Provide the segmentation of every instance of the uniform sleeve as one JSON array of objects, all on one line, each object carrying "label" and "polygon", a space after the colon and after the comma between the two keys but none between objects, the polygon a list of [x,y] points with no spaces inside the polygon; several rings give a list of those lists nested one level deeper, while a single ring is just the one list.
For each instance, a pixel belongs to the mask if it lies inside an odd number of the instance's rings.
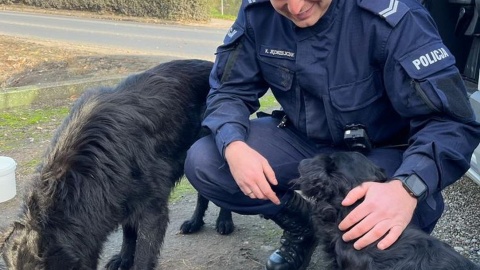
[{"label": "uniform sleeve", "polygon": [[224,40],[223,45],[219,46],[216,53],[216,58],[214,66],[210,76],[210,82],[211,90],[207,98],[207,107],[203,124],[211,130],[215,137],[216,144],[221,155],[224,156],[225,147],[230,143],[237,140],[245,141],[248,135],[249,125],[249,116],[260,107],[259,99],[266,91],[268,87],[262,77],[256,59],[256,52],[254,40],[247,33],[247,24],[245,14],[242,6],[239,12],[237,19],[227,33]]},{"label": "uniform sleeve", "polygon": [[469,169],[471,154],[480,141],[480,125],[475,119],[466,91],[464,83],[455,64],[454,56],[442,42],[432,19],[423,8],[409,11],[392,31],[386,45],[386,62],[384,66],[384,79],[387,91],[394,107],[401,115],[410,120],[410,131],[409,146],[405,152],[403,162],[394,175],[407,175],[415,173],[427,184],[430,194],[438,192],[458,179]]}]

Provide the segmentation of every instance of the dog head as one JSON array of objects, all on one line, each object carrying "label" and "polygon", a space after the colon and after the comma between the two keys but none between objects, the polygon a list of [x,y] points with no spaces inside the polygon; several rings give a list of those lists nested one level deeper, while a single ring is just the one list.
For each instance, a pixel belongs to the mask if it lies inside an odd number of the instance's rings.
[{"label": "dog head", "polygon": [[299,167],[300,177],[293,182],[299,186],[303,194],[318,202],[323,201],[336,205],[340,203],[347,193],[353,188],[366,181],[384,181],[386,178],[384,171],[369,160],[363,155],[357,152],[337,152],[330,154],[321,154],[309,159],[301,160]]},{"label": "dog head", "polygon": [[[27,195],[27,199],[22,206],[21,212],[19,216],[1,235],[0,250],[7,269],[15,270],[16,269],[30,269],[34,270],[41,269],[45,269],[43,261],[40,255],[40,237],[37,220],[34,216],[38,215],[37,210],[38,203],[33,193],[30,191]],[[0,262],[0,270],[2,267]]]},{"label": "dog head", "polygon": [[17,221],[7,229],[2,237],[6,241],[0,246],[0,250],[7,269],[43,269],[41,266],[42,262],[38,255],[37,241],[38,243],[38,234],[36,231],[29,229],[27,225],[21,222]]}]

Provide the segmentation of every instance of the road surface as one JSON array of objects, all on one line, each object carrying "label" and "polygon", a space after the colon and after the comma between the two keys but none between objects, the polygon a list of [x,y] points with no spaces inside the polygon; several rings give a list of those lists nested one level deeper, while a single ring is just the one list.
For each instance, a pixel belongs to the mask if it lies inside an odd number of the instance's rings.
[{"label": "road surface", "polygon": [[0,35],[4,35],[50,41],[72,43],[80,45],[99,47],[106,49],[111,48],[126,50],[134,53],[175,56],[185,58],[199,58],[213,61],[215,51],[218,45],[221,44],[228,28],[227,26],[212,27],[185,25],[166,25],[135,22],[73,17],[48,14],[40,14],[12,11],[0,11]]}]

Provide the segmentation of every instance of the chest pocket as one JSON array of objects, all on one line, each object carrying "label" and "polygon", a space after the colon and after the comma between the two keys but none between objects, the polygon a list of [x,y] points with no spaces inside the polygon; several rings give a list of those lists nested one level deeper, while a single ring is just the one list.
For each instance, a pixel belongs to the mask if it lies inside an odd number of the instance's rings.
[{"label": "chest pocket", "polygon": [[273,61],[269,59],[268,60],[260,59],[260,65],[264,79],[269,85],[273,92],[283,91],[287,91],[291,89],[293,84],[294,72],[286,65],[291,61],[285,60]]},{"label": "chest pocket", "polygon": [[260,56],[259,62],[261,71],[264,79],[268,84],[271,91],[279,103],[294,125],[297,125],[299,114],[300,103],[298,95],[298,91],[293,90],[294,86],[295,75],[293,68],[294,62],[289,60]]},{"label": "chest pocket", "polygon": [[381,136],[377,130],[381,128],[386,119],[392,114],[392,109],[382,86],[381,75],[379,71],[374,71],[367,77],[356,82],[329,88],[329,94],[330,102],[326,102],[327,106],[326,111],[330,129],[333,136],[335,141],[342,141],[345,126],[351,124],[362,124],[367,127],[368,134],[372,140],[382,140]]},{"label": "chest pocket", "polygon": [[336,87],[333,87],[329,89],[332,104],[334,108],[340,112],[348,112],[360,110],[372,104],[382,96],[382,90],[375,86],[375,76],[378,75],[374,72],[364,79],[356,82]]}]

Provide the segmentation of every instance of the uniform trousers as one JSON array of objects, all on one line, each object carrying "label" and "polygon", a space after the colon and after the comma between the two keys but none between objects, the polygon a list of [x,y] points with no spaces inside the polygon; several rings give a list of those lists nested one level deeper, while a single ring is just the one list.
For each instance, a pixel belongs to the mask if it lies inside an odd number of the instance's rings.
[{"label": "uniform trousers", "polygon": [[[188,152],[185,164],[185,175],[195,189],[202,195],[218,206],[243,215],[254,215],[259,214],[267,217],[271,217],[278,213],[293,194],[293,190],[290,181],[299,176],[298,169],[299,162],[304,159],[309,158],[321,153],[329,153],[345,150],[327,145],[315,143],[293,127],[288,125],[282,128],[277,127],[280,120],[273,117],[263,117],[250,120],[249,134],[246,143],[266,158],[275,173],[278,185],[271,187],[280,199],[281,205],[275,205],[270,200],[251,199],[242,192],[231,175],[228,165],[225,160],[220,154],[212,135],[205,136],[194,143]],[[364,155],[378,166],[384,169],[388,177],[392,177],[402,161],[403,149],[384,147],[386,148],[375,148]],[[422,207],[422,203],[419,203],[411,221],[429,234],[433,230],[438,218],[425,224],[422,220],[422,215],[431,215],[429,207]],[[428,213],[422,213],[425,209]],[[442,204],[438,205],[443,207],[443,199]]]}]

